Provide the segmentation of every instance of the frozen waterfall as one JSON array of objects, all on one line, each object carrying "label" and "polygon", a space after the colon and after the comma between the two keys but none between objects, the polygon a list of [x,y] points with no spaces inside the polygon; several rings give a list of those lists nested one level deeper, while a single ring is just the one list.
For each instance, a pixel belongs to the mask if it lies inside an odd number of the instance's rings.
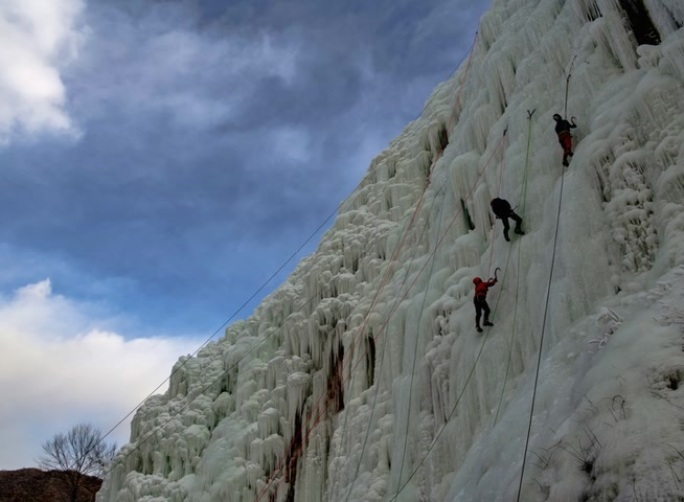
[{"label": "frozen waterfall", "polygon": [[[130,442],[121,452],[98,497],[99,502],[336,501],[471,501],[684,500],[684,213],[684,3],[680,0],[498,0],[482,19],[472,53],[455,74],[432,93],[421,116],[377,156],[314,253],[246,320],[230,325],[222,339],[176,364],[167,394],[151,397],[134,418]],[[479,335],[474,328],[473,276],[489,277],[500,266],[499,282],[488,293],[494,326]],[[564,170],[551,115],[565,112],[566,74],[570,73],[567,113],[577,118],[573,162]],[[506,242],[488,204],[496,195],[509,200],[523,218],[526,233]],[[543,336],[538,386],[534,380]]]}]

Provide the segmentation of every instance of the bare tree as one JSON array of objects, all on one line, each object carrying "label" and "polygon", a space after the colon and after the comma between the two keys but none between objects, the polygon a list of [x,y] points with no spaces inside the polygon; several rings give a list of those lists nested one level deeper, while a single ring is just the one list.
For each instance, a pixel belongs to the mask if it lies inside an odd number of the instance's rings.
[{"label": "bare tree", "polygon": [[43,455],[37,460],[40,467],[47,470],[61,471],[60,477],[68,493],[71,502],[77,502],[82,485],[86,476],[102,477],[107,466],[112,462],[116,452],[116,445],[107,443],[100,431],[89,424],[79,424],[70,429],[66,434],[58,433],[50,440],[42,443]]}]

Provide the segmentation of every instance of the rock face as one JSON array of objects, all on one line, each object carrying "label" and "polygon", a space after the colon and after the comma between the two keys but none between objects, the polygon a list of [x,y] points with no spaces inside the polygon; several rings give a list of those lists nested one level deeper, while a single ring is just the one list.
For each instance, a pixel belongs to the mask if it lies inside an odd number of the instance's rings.
[{"label": "rock face", "polygon": [[[71,498],[59,477],[65,474],[61,471],[44,471],[31,468],[11,471],[0,471],[0,502],[70,502]],[[78,498],[78,502],[92,502],[102,483],[101,479],[90,476],[84,476],[81,487],[81,492]]]},{"label": "rock face", "polygon": [[[133,420],[131,439],[105,481],[98,501],[339,501],[683,500],[684,430],[682,423],[684,360],[684,33],[684,4],[679,0],[498,0],[481,22],[472,52],[454,76],[435,90],[422,114],[376,158],[315,252],[248,319],[228,327],[224,338],[174,365],[168,393],[148,400]],[[488,292],[494,325],[479,335],[474,326],[473,277],[491,277],[499,266],[498,283]],[[524,220],[525,235],[504,240],[501,223],[490,213],[489,200],[498,196],[509,200]],[[574,158],[565,170],[551,115],[577,116]]]}]

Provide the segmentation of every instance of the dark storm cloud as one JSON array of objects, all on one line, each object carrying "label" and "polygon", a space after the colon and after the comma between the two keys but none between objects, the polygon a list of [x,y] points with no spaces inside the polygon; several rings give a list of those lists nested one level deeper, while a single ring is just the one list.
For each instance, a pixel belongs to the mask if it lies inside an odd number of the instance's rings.
[{"label": "dark storm cloud", "polygon": [[90,284],[108,284],[107,297],[124,308],[138,309],[149,320],[196,324],[199,315],[214,319],[247,297],[356,185],[370,161],[415,116],[436,84],[448,77],[472,42],[475,20],[463,2],[397,0],[376,2],[307,0],[223,2],[206,0],[141,2],[100,0],[90,3],[85,16],[91,31],[78,61],[64,73],[71,116],[83,133],[77,142],[48,141],[13,145],[0,153],[6,194],[0,199],[0,238],[17,249],[41,251],[83,272],[80,294],[98,294]]}]

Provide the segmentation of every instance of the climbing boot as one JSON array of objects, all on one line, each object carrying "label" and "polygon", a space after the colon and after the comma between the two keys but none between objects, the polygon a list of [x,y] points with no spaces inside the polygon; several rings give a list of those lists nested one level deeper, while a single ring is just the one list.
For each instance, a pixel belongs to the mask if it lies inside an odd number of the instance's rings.
[{"label": "climbing boot", "polygon": [[483,323],[484,326],[493,326],[493,323],[489,322],[491,321],[485,320]]},{"label": "climbing boot", "polygon": [[483,332],[483,330],[480,326],[476,326],[476,330],[479,332]]},{"label": "climbing boot", "polygon": [[520,235],[524,235],[524,233],[520,226],[516,226],[516,227],[514,231],[515,233]]},{"label": "climbing boot", "polygon": [[504,232],[504,237],[506,241],[510,241],[510,239],[507,232]]}]

